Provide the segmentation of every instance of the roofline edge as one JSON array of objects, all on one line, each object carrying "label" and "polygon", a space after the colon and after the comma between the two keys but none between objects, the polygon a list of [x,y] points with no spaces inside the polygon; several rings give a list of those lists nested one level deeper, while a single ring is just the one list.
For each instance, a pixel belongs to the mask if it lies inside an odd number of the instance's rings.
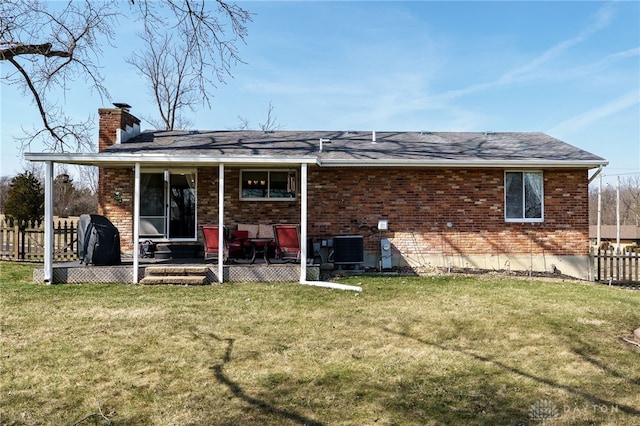
[{"label": "roofline edge", "polygon": [[24,158],[29,161],[38,162],[50,161],[69,164],[117,167],[119,162],[125,167],[136,163],[156,165],[161,164],[175,164],[204,165],[228,164],[315,164],[320,167],[407,167],[450,168],[501,168],[514,167],[573,168],[592,168],[608,166],[609,161],[583,160],[562,161],[546,160],[504,160],[500,161],[492,160],[461,161],[451,160],[428,161],[412,160],[366,160],[358,159],[340,160],[322,159],[318,157],[275,157],[253,156],[218,157],[201,156],[197,157],[190,156],[142,155],[132,154],[106,155],[99,153],[75,153],[71,154],[51,153],[25,153]]},{"label": "roofline edge", "polygon": [[587,160],[576,160],[563,162],[559,161],[531,160],[521,161],[517,160],[509,161],[511,160],[496,161],[492,160],[464,161],[459,161],[451,160],[422,162],[414,160],[384,160],[372,161],[362,160],[357,162],[350,160],[319,160],[319,166],[324,167],[343,167],[347,166],[356,167],[408,167],[455,168],[496,168],[519,167],[569,168],[589,168],[604,167],[610,163],[606,160],[601,161]]}]

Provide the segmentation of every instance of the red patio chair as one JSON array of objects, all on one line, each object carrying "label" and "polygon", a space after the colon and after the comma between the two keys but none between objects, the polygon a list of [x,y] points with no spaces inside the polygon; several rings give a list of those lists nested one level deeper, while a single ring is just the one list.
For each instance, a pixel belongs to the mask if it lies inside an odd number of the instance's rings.
[{"label": "red patio chair", "polygon": [[229,258],[246,258],[246,251],[248,235],[248,231],[244,230],[234,230],[232,238],[229,242],[228,240],[229,254]]},{"label": "red patio chair", "polygon": [[287,261],[299,261],[301,256],[300,235],[300,230],[299,225],[279,224],[273,226],[276,245],[276,258],[277,258]]},{"label": "red patio chair", "polygon": [[[205,239],[205,243],[204,258],[206,259],[213,258],[217,259],[219,255],[219,225],[202,225],[203,234]],[[227,260],[228,256],[228,247],[226,239],[223,234],[223,262]]]}]

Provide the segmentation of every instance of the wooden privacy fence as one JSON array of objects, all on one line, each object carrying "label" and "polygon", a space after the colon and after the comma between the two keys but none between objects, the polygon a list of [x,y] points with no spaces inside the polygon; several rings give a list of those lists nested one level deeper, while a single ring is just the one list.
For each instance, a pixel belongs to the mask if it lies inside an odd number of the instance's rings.
[{"label": "wooden privacy fence", "polygon": [[591,259],[594,270],[594,277],[595,281],[617,283],[640,283],[640,252],[634,251],[621,251],[610,248],[606,249],[599,249],[592,253]]},{"label": "wooden privacy fence", "polygon": [[[0,222],[0,257],[2,260],[31,261],[44,261],[44,227],[32,223],[23,231],[19,230],[18,226],[9,226],[5,219]],[[54,231],[53,235],[54,249],[54,260],[77,260],[77,223],[73,220],[65,220],[61,219],[54,221]]]}]

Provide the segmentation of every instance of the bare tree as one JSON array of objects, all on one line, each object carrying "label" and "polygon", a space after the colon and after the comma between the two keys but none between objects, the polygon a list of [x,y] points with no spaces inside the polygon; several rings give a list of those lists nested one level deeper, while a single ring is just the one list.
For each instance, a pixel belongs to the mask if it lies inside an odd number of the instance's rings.
[{"label": "bare tree", "polygon": [[0,176],[0,213],[4,213],[4,206],[5,206],[8,194],[8,190],[10,186],[11,178],[12,177],[6,176]]},{"label": "bare tree", "polygon": [[237,117],[239,121],[238,124],[228,129],[235,130],[248,130],[250,126],[250,123],[248,119],[240,115],[237,116]]},{"label": "bare tree", "polygon": [[[633,225],[640,226],[640,175],[634,175],[621,179],[620,185],[620,219],[621,225]],[[602,224],[612,225],[616,224],[617,192],[615,185],[608,184],[602,187],[601,198],[601,216]],[[597,186],[591,186],[589,193],[589,201],[590,223],[597,224],[597,205],[598,191]]]},{"label": "bare tree", "polygon": [[621,185],[621,189],[622,193],[621,198],[621,205],[624,210],[626,215],[629,219],[628,224],[640,225],[640,174],[626,178]]},{"label": "bare tree", "polygon": [[262,130],[266,132],[271,131],[279,130],[284,127],[278,123],[278,118],[274,114],[274,108],[271,101],[269,104],[266,119],[263,123],[259,123],[260,130]]},{"label": "bare tree", "polygon": [[20,139],[23,150],[35,140],[42,140],[50,150],[63,151],[71,149],[83,150],[91,147],[91,121],[78,122],[64,113],[62,106],[58,104],[59,96],[51,96],[52,92],[60,90],[64,93],[70,89],[69,83],[83,78],[100,96],[105,96],[107,91],[103,84],[103,79],[93,58],[101,53],[100,40],[110,43],[113,38],[113,29],[117,14],[116,1],[94,2],[69,2],[65,5],[38,1],[5,0],[0,3],[0,60],[10,64],[13,71],[8,71],[0,77],[3,83],[18,86],[35,104],[42,122],[42,128],[24,129],[25,137]]},{"label": "bare tree", "polygon": [[77,170],[81,182],[77,182],[77,187],[81,190],[85,190],[91,193],[96,194],[98,191],[98,167],[92,166],[79,166]]},{"label": "bare tree", "polygon": [[[277,118],[274,113],[274,107],[270,101],[267,111],[267,114],[264,122],[258,122],[259,129],[265,132],[270,132],[284,128],[284,125],[279,123]],[[239,121],[237,125],[227,128],[233,130],[249,130],[251,126],[249,120],[245,117],[238,115],[237,117]]]},{"label": "bare tree", "polygon": [[[83,80],[104,99],[108,94],[100,68],[101,47],[106,43],[113,44],[116,25],[123,12],[123,2],[117,0],[52,2],[15,0],[3,0],[0,4],[0,60],[11,65],[11,69],[0,76],[2,83],[19,87],[35,104],[42,122],[42,128],[24,129],[26,135],[20,139],[23,150],[36,140],[40,140],[52,151],[92,150],[92,120],[78,122],[64,113],[59,92],[71,91],[70,82]],[[214,3],[203,0],[167,0],[161,3],[150,0],[128,0],[130,14],[143,21],[145,34],[154,34],[153,42],[165,43],[160,34],[167,32],[168,42],[175,43],[176,49],[189,47],[181,53],[186,57],[184,67],[199,89],[199,98],[208,106],[211,97],[212,75],[219,81],[230,75],[231,66],[240,61],[235,41],[244,39],[246,32],[245,24],[250,20],[250,13],[241,8],[218,0]],[[189,104],[189,97],[184,103]]]},{"label": "bare tree", "polygon": [[97,194],[86,187],[82,187],[76,184],[69,174],[66,171],[56,176],[53,181],[54,193],[54,201],[53,205],[54,211],[54,215],[64,218],[71,216],[77,216],[87,213],[96,213],[98,209],[98,203]]},{"label": "bare tree", "polygon": [[201,102],[200,92],[197,77],[188,66],[188,59],[191,47],[178,47],[173,41],[170,35],[158,35],[148,32],[141,35],[145,42],[146,50],[141,53],[137,53],[127,58],[126,62],[133,66],[148,82],[148,89],[155,102],[160,116],[160,120],[149,117],[143,117],[157,129],[172,130],[176,128],[188,128],[192,123],[184,118],[182,111],[187,108],[193,111],[195,104]]},{"label": "bare tree", "polygon": [[[238,40],[244,42],[246,34],[246,24],[251,18],[248,12],[235,5],[230,5],[218,0],[216,13],[207,9],[205,1],[168,2],[169,7],[173,12],[174,22],[141,6],[141,12],[145,18],[145,31],[139,35],[145,41],[145,51],[131,55],[127,60],[148,82],[150,93],[158,109],[160,120],[146,118],[154,127],[170,130],[189,127],[192,123],[184,117],[183,111],[187,109],[193,111],[197,103],[211,108],[212,89],[216,88],[216,82],[224,82],[225,78],[231,75],[231,67],[241,61],[235,44]],[[165,30],[168,26],[176,30],[168,35]],[[232,28],[228,36],[227,27]],[[215,80],[209,77],[215,74]]]}]

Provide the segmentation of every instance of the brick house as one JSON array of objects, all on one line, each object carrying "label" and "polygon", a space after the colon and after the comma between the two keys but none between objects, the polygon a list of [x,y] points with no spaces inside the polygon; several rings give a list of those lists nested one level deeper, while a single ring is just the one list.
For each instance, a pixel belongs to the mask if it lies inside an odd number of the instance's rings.
[{"label": "brick house", "polygon": [[[607,160],[542,133],[283,131],[139,131],[139,120],[125,108],[100,109],[99,152],[94,154],[27,154],[32,161],[99,165],[99,210],[120,230],[123,252],[131,252],[141,238],[159,241],[202,242],[200,225],[223,223],[228,229],[240,224],[300,223],[302,238],[324,243],[342,235],[361,235],[366,267],[380,267],[381,239],[390,241],[392,267],[461,267],[502,270],[557,271],[580,278],[588,278],[589,260],[588,183],[599,171],[588,173],[607,164]],[[303,259],[313,255],[305,250]]]}]

